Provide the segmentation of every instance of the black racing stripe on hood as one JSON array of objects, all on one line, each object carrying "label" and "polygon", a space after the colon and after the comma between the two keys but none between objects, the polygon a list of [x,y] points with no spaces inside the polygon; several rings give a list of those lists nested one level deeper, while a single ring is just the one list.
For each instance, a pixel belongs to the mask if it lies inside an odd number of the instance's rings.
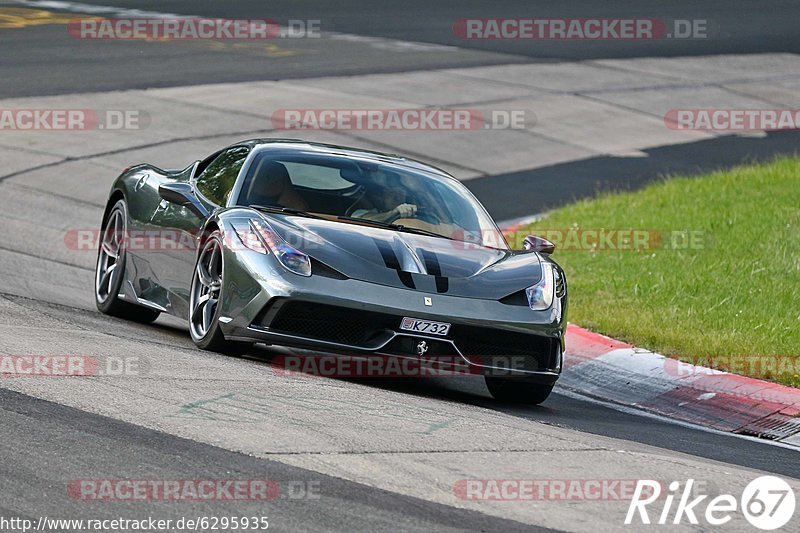
[{"label": "black racing stripe on hood", "polygon": [[438,277],[442,276],[441,267],[437,257],[435,253],[425,250],[421,250],[422,259],[424,262],[426,270],[429,275],[437,276]]},{"label": "black racing stripe on hood", "polygon": [[393,248],[386,242],[375,239],[374,241],[384,261],[386,267],[396,271],[400,280],[406,288],[417,289],[411,273],[403,271],[399,260]]},{"label": "black racing stripe on hood", "polygon": [[403,284],[408,288],[413,289],[417,289],[411,273],[403,271],[398,269],[397,272],[400,279]]},{"label": "black racing stripe on hood", "polygon": [[422,259],[424,262],[427,273],[435,277],[436,289],[438,293],[446,293],[449,288],[449,282],[448,278],[442,275],[441,266],[436,254],[427,250],[421,250]]},{"label": "black racing stripe on hood", "polygon": [[387,242],[376,239],[372,239],[376,245],[384,261],[386,267],[389,268],[400,271],[401,267],[399,260],[393,248]]},{"label": "black racing stripe on hood", "polygon": [[449,288],[449,278],[441,276],[436,276],[435,279],[437,293],[446,293]]}]

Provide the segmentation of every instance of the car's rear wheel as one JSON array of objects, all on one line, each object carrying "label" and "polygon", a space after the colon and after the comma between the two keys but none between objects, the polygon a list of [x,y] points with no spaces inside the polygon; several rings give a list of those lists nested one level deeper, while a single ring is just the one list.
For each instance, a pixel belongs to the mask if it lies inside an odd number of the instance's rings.
[{"label": "car's rear wheel", "polygon": [[543,403],[549,396],[553,389],[554,384],[549,384],[533,383],[528,381],[510,378],[503,378],[487,376],[485,378],[486,385],[492,396],[499,401],[518,404],[537,405]]},{"label": "car's rear wheel", "polygon": [[123,283],[126,253],[127,217],[127,207],[124,200],[120,199],[114,205],[103,223],[96,267],[95,286],[95,294],[96,306],[102,313],[117,317],[142,323],[150,323],[158,318],[161,312],[123,301],[118,297]]},{"label": "car's rear wheel", "polygon": [[191,285],[190,298],[190,333],[193,341],[200,349],[235,355],[241,354],[249,348],[250,344],[226,340],[219,324],[220,304],[222,298],[224,273],[223,239],[221,232],[217,230],[210,235],[203,245],[196,264]]}]

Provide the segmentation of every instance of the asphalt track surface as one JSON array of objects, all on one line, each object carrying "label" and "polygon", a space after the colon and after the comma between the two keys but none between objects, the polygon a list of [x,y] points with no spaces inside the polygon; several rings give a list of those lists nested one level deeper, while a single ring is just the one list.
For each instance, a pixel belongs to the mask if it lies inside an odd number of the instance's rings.
[{"label": "asphalt track surface", "polygon": [[[84,4],[144,10],[181,15],[234,18],[271,18],[283,24],[290,19],[319,21],[322,31],[362,37],[361,42],[345,39],[277,39],[266,46],[233,42],[207,46],[194,42],[175,43],[94,41],[88,44],[69,36],[63,25],[30,25],[19,31],[4,32],[0,38],[0,70],[5,74],[0,81],[0,96],[22,96],[240,81],[300,78],[537,61],[571,61],[587,59],[800,51],[800,37],[794,24],[800,14],[800,5],[790,0],[771,2],[768,10],[758,2],[730,2],[721,0],[699,3],[685,0],[673,2],[638,2],[634,0],[607,2],[526,2],[517,0],[460,2],[456,5],[418,0],[371,3],[368,9],[359,1],[260,2],[251,0],[230,2],[176,0],[168,2],[151,1],[87,0]],[[483,17],[640,18],[707,20],[711,29],[708,38],[613,41],[559,41],[463,40],[454,35],[452,27],[458,19]],[[431,46],[407,47],[406,42]],[[363,38],[389,40],[375,42]],[[6,2],[7,7],[20,6]]]},{"label": "asphalt track surface", "polygon": [[[120,479],[141,479],[146,471],[148,477],[160,479],[269,479],[281,484],[289,480],[297,487],[319,487],[318,498],[302,501],[302,511],[298,512],[298,503],[287,494],[268,503],[274,526],[286,531],[361,530],[392,530],[399,524],[407,531],[457,531],[462,530],[549,531],[471,511],[455,511],[450,507],[375,490],[369,487],[303,470],[279,462],[260,459],[164,434],[0,389],[0,423],[4,429],[2,450],[5,466],[0,473],[2,484],[15,489],[5,491],[0,511],[3,515],[38,520],[39,516],[99,518],[142,515],[136,504],[95,505],[90,511],[82,500],[63,503],[64,486],[55,480],[82,478],[88,465],[102,465]],[[148,515],[176,521],[184,516],[222,516],[223,512],[231,512],[232,505],[188,502],[178,508],[171,502],[148,503]],[[263,500],[235,504],[235,516],[265,516]],[[74,460],[62,461],[67,442]],[[125,462],[118,460],[124,452]]]},{"label": "asphalt track surface", "polygon": [[[685,144],[660,147],[645,150],[647,157],[623,157],[603,156],[536,169],[470,180],[467,185],[497,220],[509,220],[542,212],[577,200],[594,196],[601,192],[639,189],[648,183],[674,175],[698,175],[740,164],[771,160],[776,156],[797,153],[800,142],[800,132],[796,131],[768,132],[763,138],[731,136]],[[525,204],[516,200],[521,197],[529,198]]]},{"label": "asphalt track surface", "polygon": [[[368,12],[357,2],[272,2],[267,6],[261,2],[109,2],[93,3],[207,16],[321,19],[335,31],[356,35],[459,47],[455,52],[435,49],[402,53],[386,51],[367,42],[343,41],[320,50],[304,42],[290,61],[260,55],[264,50],[207,50],[190,43],[166,47],[159,43],[117,43],[78,54],[61,26],[36,26],[0,33],[0,97],[21,96],[193,84],[237,80],[275,79],[531,61],[555,61],[607,57],[658,56],[800,50],[800,36],[794,26],[800,6],[792,2],[773,4],[769,11],[757,3],[671,3],[667,11],[637,2],[616,3],[613,7],[587,2],[535,9],[535,16],[651,16],[713,19],[727,32],[710,41],[578,44],[571,48],[543,42],[533,47],[515,43],[465,42],[454,39],[450,27],[455,18],[489,16],[527,16],[535,8],[528,2],[495,2],[489,15],[485,2],[462,3],[458,9],[419,2],[389,3]],[[142,514],[141,504],[88,505],[65,498],[64,482],[83,477],[128,478],[257,478],[320,482],[323,498],[296,502],[279,499],[268,506],[280,530],[471,530],[494,531],[536,530],[534,526],[416,498],[215,446],[12,391],[0,387],[0,425],[3,429],[0,515],[35,518],[39,516],[108,517]],[[554,428],[647,445],[662,450],[800,479],[797,451],[618,410],[559,390],[542,406],[530,409],[497,405],[480,384],[453,379],[392,382],[374,381],[343,382],[341,386],[386,394],[400,402],[427,401],[438,410],[470,406],[511,416],[531,427]],[[185,326],[164,319],[156,326],[139,326],[98,315],[84,299],[68,304],[76,285],[90,296],[91,271],[54,260],[33,244],[24,252],[3,249],[4,273],[17,270],[22,281],[12,283],[14,290],[0,292],[0,324],[19,335],[9,344],[24,345],[25,327],[40,322],[43,329],[64,323],[87,337],[86,347],[100,334],[156,347],[152,355],[168,359],[193,352]],[[708,170],[731,164],[733,158],[763,158],[795,150],[797,135],[788,132],[761,139],[724,139],[650,151],[650,159],[601,158],[540,169],[533,174],[541,185],[563,177],[552,190],[539,188],[536,209],[544,209],[615,185],[603,185],[610,169],[626,165],[627,187],[636,187],[664,172]],[[519,194],[520,176],[508,175],[479,179],[469,183],[498,219],[530,214],[509,206],[509,194]],[[188,503],[179,507],[151,501],[147,512],[165,517],[260,513],[264,508],[252,503]],[[52,279],[51,298],[24,298],[25,268],[47,268]],[[236,363],[268,368],[272,351],[256,350],[248,359]],[[91,205],[69,205],[84,219],[98,219],[101,210]],[[35,209],[63,211],[58,197],[38,199]],[[196,359],[203,364],[210,356],[197,351]],[[20,192],[18,202],[24,206],[28,196]]]}]

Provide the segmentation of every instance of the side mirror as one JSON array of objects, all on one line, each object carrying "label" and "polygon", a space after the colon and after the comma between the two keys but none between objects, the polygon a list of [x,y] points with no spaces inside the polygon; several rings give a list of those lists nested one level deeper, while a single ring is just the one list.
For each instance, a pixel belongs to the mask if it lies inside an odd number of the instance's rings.
[{"label": "side mirror", "polygon": [[201,162],[200,160],[196,160],[191,166],[191,168],[187,182],[188,181],[192,181],[195,177],[198,169]]},{"label": "side mirror", "polygon": [[179,182],[173,183],[164,183],[159,186],[159,196],[164,200],[171,203],[185,207],[201,219],[208,219],[209,212],[196,196],[190,184]]},{"label": "side mirror", "polygon": [[535,235],[530,235],[525,237],[523,244],[525,250],[549,254],[555,253],[555,244],[548,240]]}]

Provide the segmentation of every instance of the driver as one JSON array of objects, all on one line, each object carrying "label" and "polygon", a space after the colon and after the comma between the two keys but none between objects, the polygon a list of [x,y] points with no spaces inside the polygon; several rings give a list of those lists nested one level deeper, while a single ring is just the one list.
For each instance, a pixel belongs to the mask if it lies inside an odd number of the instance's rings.
[{"label": "driver", "polygon": [[400,218],[412,218],[417,214],[418,206],[410,202],[406,191],[400,184],[399,176],[389,171],[377,170],[373,172],[372,180],[366,187],[365,196],[356,205],[352,213],[353,217],[373,220],[390,223]]}]

